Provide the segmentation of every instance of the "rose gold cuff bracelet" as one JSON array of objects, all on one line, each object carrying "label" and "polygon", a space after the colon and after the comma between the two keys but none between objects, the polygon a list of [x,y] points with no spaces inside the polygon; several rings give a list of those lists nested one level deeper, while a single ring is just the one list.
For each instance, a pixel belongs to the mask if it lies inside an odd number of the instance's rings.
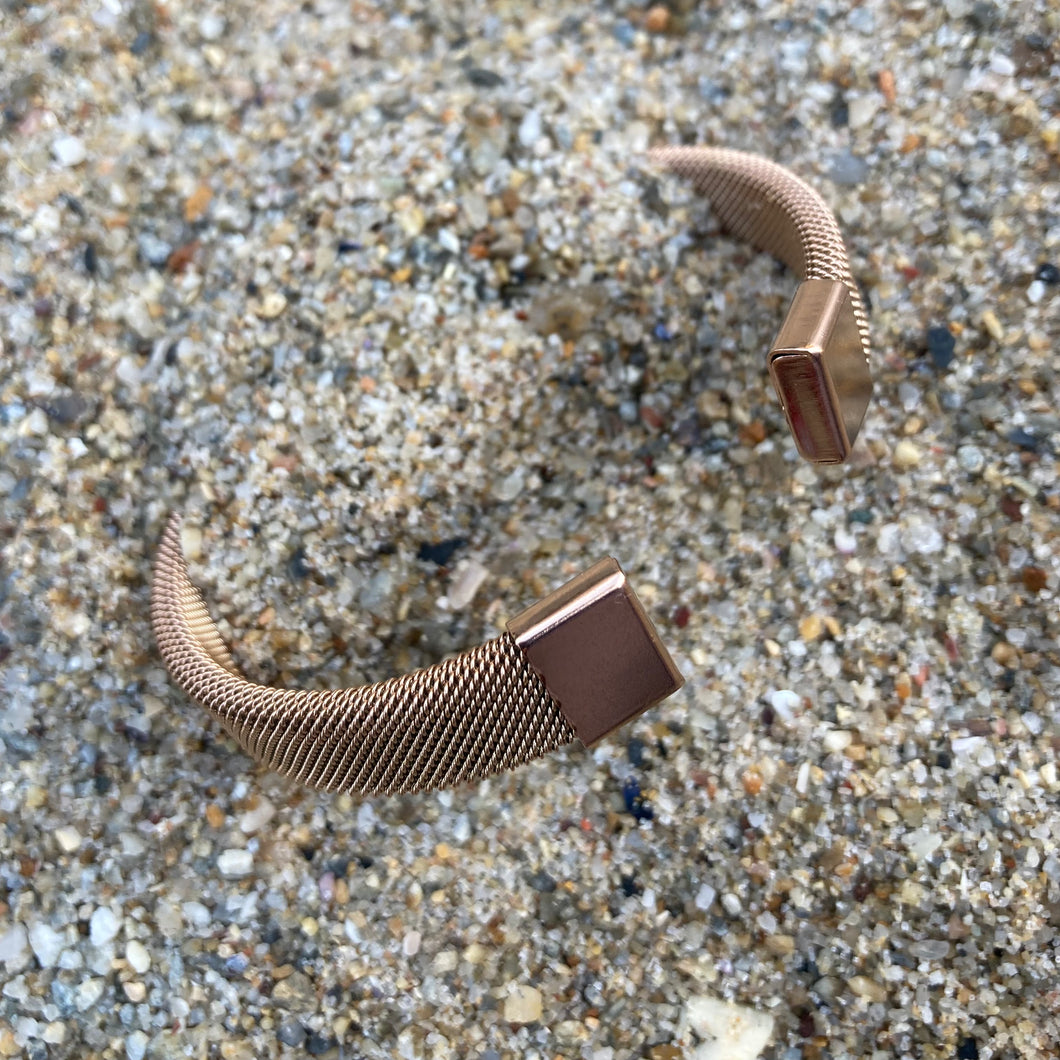
[{"label": "rose gold cuff bracelet", "polygon": [[[527,762],[577,738],[590,745],[678,690],[684,682],[616,560],[604,559],[510,621],[503,636],[427,668],[372,685],[328,691],[281,689],[252,684],[240,675],[187,570],[180,539],[180,515],[172,515],[157,555],[151,602],[152,624],[160,652],[176,684],[215,715],[246,752],[271,768],[320,790],[383,794],[438,788],[482,778]],[[871,396],[867,321],[836,219],[819,195],[786,169],[756,156],[722,149],[683,147],[652,151],[653,160],[688,179],[710,202],[725,231],[782,260],[802,280],[769,355],[769,370],[800,454],[816,463],[840,463],[848,457]]]}]

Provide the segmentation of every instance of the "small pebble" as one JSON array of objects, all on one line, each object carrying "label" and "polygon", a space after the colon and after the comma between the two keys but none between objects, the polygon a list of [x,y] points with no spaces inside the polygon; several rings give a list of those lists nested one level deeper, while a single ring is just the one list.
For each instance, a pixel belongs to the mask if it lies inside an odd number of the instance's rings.
[{"label": "small pebble", "polygon": [[127,1037],[125,1043],[125,1050],[128,1060],[143,1060],[146,1054],[148,1043],[148,1036],[142,1031],[135,1031]]},{"label": "small pebble", "polygon": [[249,874],[253,867],[253,855],[249,850],[238,848],[224,850],[217,859],[217,866],[222,875],[232,878],[238,878]]},{"label": "small pebble", "polygon": [[111,909],[105,906],[100,906],[95,909],[90,918],[90,936],[92,944],[96,946],[104,946],[113,940],[119,932],[121,926],[120,922]]},{"label": "small pebble", "polygon": [[908,439],[901,439],[895,447],[893,454],[893,462],[895,467],[900,470],[909,470],[918,466],[921,461],[921,451],[915,443]]},{"label": "small pebble", "polygon": [[940,371],[947,369],[954,360],[956,344],[954,336],[948,327],[936,325],[928,328],[926,341],[929,355],[935,368]]},{"label": "small pebble", "polygon": [[1044,262],[1037,267],[1034,276],[1035,280],[1047,285],[1052,286],[1060,285],[1060,267],[1052,263]]},{"label": "small pebble", "polygon": [[696,1049],[695,1060],[757,1060],[772,1038],[774,1026],[774,1017],[765,1012],[708,996],[691,996],[686,1004],[685,1017],[689,1025],[702,1042]]},{"label": "small pebble", "polygon": [[65,938],[62,932],[56,930],[48,924],[42,922],[38,922],[29,928],[28,936],[30,945],[38,961],[43,968],[52,968],[56,966],[60,955],[65,948]]},{"label": "small pebble", "polygon": [[87,150],[83,140],[75,136],[68,135],[59,137],[52,144],[52,154],[60,165],[70,168],[75,167],[83,163],[87,157]]},{"label": "small pebble", "polygon": [[258,308],[258,316],[268,320],[274,319],[280,316],[287,306],[287,299],[281,292],[275,291],[269,291],[262,299]]},{"label": "small pebble", "polygon": [[695,904],[696,908],[702,911],[708,911],[713,904],[717,894],[716,889],[708,884],[705,883],[700,886],[695,898]]},{"label": "small pebble", "polygon": [[857,186],[864,182],[869,172],[869,167],[865,160],[849,151],[842,151],[832,156],[831,164],[827,176],[836,184],[842,186]]},{"label": "small pebble", "polygon": [[281,1044],[296,1048],[300,1046],[305,1042],[307,1035],[306,1030],[298,1020],[292,1018],[283,1021],[277,1030],[277,1037]]},{"label": "small pebble", "polygon": [[503,1017],[507,1022],[515,1024],[524,1024],[537,1022],[541,1020],[543,1009],[542,995],[535,987],[517,983],[510,991],[504,1002]]}]

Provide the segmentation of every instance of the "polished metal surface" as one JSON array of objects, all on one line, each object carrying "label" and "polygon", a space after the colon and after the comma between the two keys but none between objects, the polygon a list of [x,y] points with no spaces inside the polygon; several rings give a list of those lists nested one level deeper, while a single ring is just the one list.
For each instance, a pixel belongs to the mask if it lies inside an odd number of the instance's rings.
[{"label": "polished metal surface", "polygon": [[582,742],[589,746],[678,690],[684,681],[617,561],[607,557],[510,621],[506,627]]}]

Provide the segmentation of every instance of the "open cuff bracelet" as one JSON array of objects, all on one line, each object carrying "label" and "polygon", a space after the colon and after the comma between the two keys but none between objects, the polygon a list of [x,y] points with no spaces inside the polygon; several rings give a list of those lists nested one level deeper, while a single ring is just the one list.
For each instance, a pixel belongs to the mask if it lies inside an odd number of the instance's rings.
[{"label": "open cuff bracelet", "polygon": [[[218,718],[247,753],[276,771],[321,790],[386,794],[452,786],[513,768],[577,739],[589,746],[679,689],[684,682],[616,560],[604,559],[510,621],[503,636],[424,669],[371,685],[325,691],[272,688],[251,683],[240,675],[188,572],[181,546],[180,515],[172,515],[158,550],[151,599],[152,624],[160,653],[176,684]],[[815,463],[840,463],[848,457],[871,396],[867,321],[836,219],[819,195],[787,170],[758,156],[715,148],[673,147],[651,152],[654,161],[687,179],[707,198],[725,231],[780,259],[802,280],[769,355],[769,370],[800,454]]]}]

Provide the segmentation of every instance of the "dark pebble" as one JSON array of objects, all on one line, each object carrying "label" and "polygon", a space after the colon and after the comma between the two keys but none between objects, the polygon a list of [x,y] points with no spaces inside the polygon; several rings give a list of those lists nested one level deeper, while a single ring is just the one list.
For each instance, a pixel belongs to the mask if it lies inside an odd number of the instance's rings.
[{"label": "dark pebble", "polygon": [[422,542],[419,547],[417,557],[420,561],[432,562],[439,566],[443,566],[447,564],[457,550],[467,544],[466,540],[462,538],[454,538],[435,543],[427,542]]},{"label": "dark pebble", "polygon": [[466,72],[467,79],[474,85],[481,88],[494,88],[504,84],[505,80],[502,76],[485,68],[471,67]]},{"label": "dark pebble", "polygon": [[297,1047],[303,1044],[307,1036],[305,1029],[297,1020],[289,1019],[281,1023],[277,1031],[277,1038],[283,1044],[288,1046]]},{"label": "dark pebble", "polygon": [[655,338],[661,341],[671,341],[673,337],[672,334],[664,323],[660,322],[655,324],[653,331]]},{"label": "dark pebble", "polygon": [[542,925],[547,929],[558,927],[568,920],[570,911],[567,896],[560,893],[542,893],[538,901],[537,916]]},{"label": "dark pebble", "polygon": [[998,25],[1001,19],[1000,12],[995,4],[985,0],[975,3],[967,17],[968,21],[976,30],[988,30]]},{"label": "dark pebble", "polygon": [[355,241],[347,240],[341,240],[338,245],[337,250],[338,254],[345,254],[355,252],[362,249],[362,244]]},{"label": "dark pebble", "polygon": [[872,523],[875,517],[873,511],[866,509],[856,509],[849,512],[848,517],[848,523],[854,523],[864,525],[868,525]]},{"label": "dark pebble", "polygon": [[837,95],[833,100],[830,112],[830,121],[834,128],[844,128],[848,126],[849,122],[849,108],[846,100],[842,95]]},{"label": "dark pebble", "polygon": [[1008,441],[1022,449],[1033,452],[1037,452],[1041,441],[1034,435],[1022,428],[1015,428],[1006,435]]},{"label": "dark pebble", "polygon": [[98,270],[98,254],[94,243],[90,242],[85,245],[83,253],[83,262],[85,270],[91,275],[95,275]]},{"label": "dark pebble", "polygon": [[943,372],[953,362],[955,355],[955,339],[948,327],[937,325],[928,328],[926,339],[928,353],[936,369]]},{"label": "dark pebble", "polygon": [[532,889],[541,893],[551,893],[555,891],[557,886],[555,879],[545,871],[541,870],[529,876],[526,880]]},{"label": "dark pebble", "polygon": [[620,879],[620,887],[625,897],[634,897],[642,892],[642,887],[637,881],[634,874],[623,874]]},{"label": "dark pebble", "polygon": [[341,102],[342,98],[339,90],[333,87],[318,89],[312,96],[312,101],[315,106],[324,109],[331,109],[337,107]]},{"label": "dark pebble", "polygon": [[630,778],[625,781],[622,791],[623,799],[627,810],[637,821],[652,820],[654,816],[654,812],[650,802],[643,797],[639,783],[634,778]]},{"label": "dark pebble", "polygon": [[948,769],[952,767],[952,758],[949,752],[945,751],[939,751],[936,755],[936,764],[939,768]]},{"label": "dark pebble", "polygon": [[978,1044],[974,1038],[966,1037],[958,1046],[956,1056],[958,1060],[979,1060],[979,1051]]},{"label": "dark pebble", "polygon": [[84,415],[88,408],[88,403],[81,396],[74,394],[66,394],[49,401],[44,410],[50,418],[63,425],[70,425],[79,421]]},{"label": "dark pebble", "polygon": [[1051,286],[1060,285],[1060,269],[1054,264],[1048,262],[1044,262],[1038,266],[1035,272],[1035,279]]},{"label": "dark pebble", "polygon": [[332,1037],[326,1037],[320,1034],[313,1034],[308,1039],[306,1046],[306,1050],[309,1055],[316,1056],[323,1055],[337,1047],[337,1040]]},{"label": "dark pebble", "polygon": [[644,767],[645,763],[645,754],[646,746],[643,740],[635,736],[629,739],[627,746],[627,756],[630,763],[634,768],[640,769]]},{"label": "dark pebble", "polygon": [[144,55],[152,46],[154,39],[152,34],[145,31],[141,31],[135,37],[130,45],[130,49],[131,54],[138,57]]},{"label": "dark pebble", "polygon": [[304,548],[298,547],[291,555],[288,561],[287,567],[289,575],[292,579],[301,580],[310,576],[312,572],[311,568],[306,564],[305,552]]},{"label": "dark pebble", "polygon": [[225,969],[229,974],[240,975],[245,972],[249,964],[249,960],[245,954],[239,953],[228,958],[225,963]]}]

